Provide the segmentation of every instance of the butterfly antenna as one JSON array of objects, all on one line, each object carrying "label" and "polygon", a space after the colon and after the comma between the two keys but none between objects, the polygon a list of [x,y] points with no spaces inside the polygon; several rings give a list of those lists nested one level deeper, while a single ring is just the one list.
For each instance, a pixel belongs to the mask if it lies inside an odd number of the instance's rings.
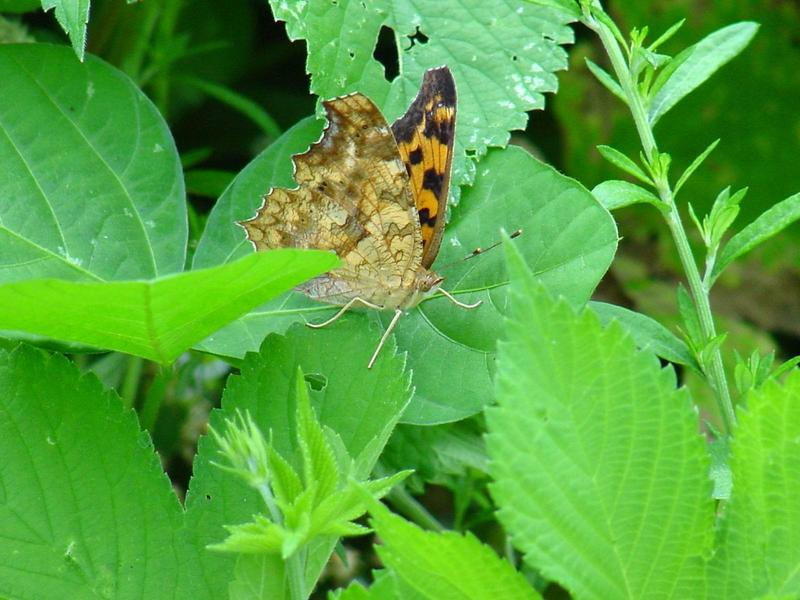
[{"label": "butterfly antenna", "polygon": [[[443,269],[456,264],[465,260],[469,260],[475,257],[486,253],[502,244],[502,241],[498,241],[485,248],[477,247],[468,255],[462,259],[444,265],[439,268]],[[518,229],[509,235],[510,240],[521,236],[523,231],[522,229]]]},{"label": "butterfly antenna", "polygon": [[[485,253],[497,247],[502,244],[502,241],[498,241],[486,248],[475,248],[469,255],[464,258],[464,260],[468,260]],[[509,236],[510,239],[514,239],[522,235],[522,229],[517,229],[516,231],[512,232]]]}]

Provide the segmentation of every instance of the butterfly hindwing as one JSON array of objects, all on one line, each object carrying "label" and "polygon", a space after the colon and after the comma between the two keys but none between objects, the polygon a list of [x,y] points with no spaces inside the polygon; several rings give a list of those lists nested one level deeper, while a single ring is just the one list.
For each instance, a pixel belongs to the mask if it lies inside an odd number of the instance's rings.
[{"label": "butterfly hindwing", "polygon": [[456,93],[454,80],[450,71],[446,66],[426,71],[419,93],[405,114],[391,126],[402,159],[408,172],[419,221],[423,244],[422,267],[429,268],[436,258],[444,230],[454,145],[456,110]]},{"label": "butterfly hindwing", "polygon": [[341,305],[356,296],[381,304],[397,289],[406,289],[413,285],[421,260],[422,252],[420,235],[416,225],[416,212],[407,181],[407,175],[388,125],[378,108],[365,96],[357,93],[323,102],[329,123],[321,139],[304,152],[293,157],[297,189],[272,189],[255,217],[242,223],[251,242],[260,250],[287,247],[334,250],[344,262],[341,267],[304,284],[298,288],[312,297]]}]

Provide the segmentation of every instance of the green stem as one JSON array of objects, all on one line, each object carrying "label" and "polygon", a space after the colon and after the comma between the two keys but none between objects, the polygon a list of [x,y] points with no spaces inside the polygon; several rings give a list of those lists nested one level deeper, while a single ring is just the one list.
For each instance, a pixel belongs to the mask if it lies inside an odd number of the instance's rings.
[{"label": "green stem", "polygon": [[396,486],[388,495],[388,499],[397,510],[399,512],[424,529],[440,532],[445,531],[445,527],[418,502],[401,486]]},{"label": "green stem", "polygon": [[133,407],[135,403],[144,362],[142,358],[131,356],[128,361],[127,369],[125,375],[120,391],[120,396],[125,406],[129,408]]},{"label": "green stem", "polygon": [[[717,336],[710,306],[708,290],[701,278],[685,232],[666,174],[659,169],[654,169],[658,175],[655,179],[655,186],[661,199],[668,210],[666,217],[669,228],[674,240],[688,282],[705,340],[709,341]],[[607,26],[595,19],[590,15],[586,15],[584,21],[587,26],[597,33],[607,53],[624,92],[647,160],[652,165],[658,153],[658,149],[642,98],[632,77],[621,48],[613,34]],[[736,420],[724,371],[720,349],[716,348],[713,352],[707,374],[709,381],[715,392],[726,433],[730,434]]]},{"label": "green stem", "polygon": [[[306,549],[299,549],[289,556],[286,560],[285,565],[289,591],[289,598],[292,600],[306,600],[308,595],[305,590],[304,567],[306,559]],[[274,523],[281,525],[283,524],[283,516],[275,500],[271,489],[268,483],[264,482],[256,487],[266,505],[271,518]]]}]

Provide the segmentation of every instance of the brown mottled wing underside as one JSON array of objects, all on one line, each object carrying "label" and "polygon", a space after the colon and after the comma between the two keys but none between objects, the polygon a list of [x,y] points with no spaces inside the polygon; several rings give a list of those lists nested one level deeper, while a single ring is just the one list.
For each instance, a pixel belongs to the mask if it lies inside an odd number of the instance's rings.
[{"label": "brown mottled wing underside", "polygon": [[343,262],[342,266],[303,285],[300,289],[312,297],[336,304],[343,304],[356,296],[383,305],[386,296],[399,288],[413,283],[422,261],[422,242],[415,221],[417,217],[405,169],[389,126],[376,106],[365,96],[358,93],[323,102],[329,123],[321,139],[305,152],[294,157],[296,190],[278,188],[271,191],[255,217],[241,223],[258,250],[290,247],[334,250]]},{"label": "brown mottled wing underside", "polygon": [[446,66],[426,71],[419,93],[405,114],[392,125],[392,130],[411,181],[411,187],[419,219],[423,244],[422,266],[426,268],[431,266],[437,255],[444,229],[453,154],[456,111],[456,93],[454,80],[450,71]]}]

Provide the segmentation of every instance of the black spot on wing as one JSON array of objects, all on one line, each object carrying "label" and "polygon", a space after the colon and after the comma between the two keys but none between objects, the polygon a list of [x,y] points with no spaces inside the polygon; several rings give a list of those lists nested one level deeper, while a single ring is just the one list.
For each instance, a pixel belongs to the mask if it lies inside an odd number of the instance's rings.
[{"label": "black spot on wing", "polygon": [[423,154],[421,148],[417,147],[409,153],[408,159],[410,164],[415,165],[421,163],[423,158]]},{"label": "black spot on wing", "polygon": [[426,119],[423,135],[427,138],[436,138],[444,145],[448,145],[452,137],[453,127],[453,122],[450,120],[439,121],[441,120],[435,120],[433,113],[431,112]]},{"label": "black spot on wing", "polygon": [[431,216],[428,208],[422,208],[418,213],[419,220],[421,225],[426,225],[432,227],[436,225],[437,215]]},{"label": "black spot on wing", "polygon": [[423,188],[432,191],[437,198],[439,198],[442,190],[443,178],[443,174],[438,172],[433,167],[425,170],[422,183]]}]

